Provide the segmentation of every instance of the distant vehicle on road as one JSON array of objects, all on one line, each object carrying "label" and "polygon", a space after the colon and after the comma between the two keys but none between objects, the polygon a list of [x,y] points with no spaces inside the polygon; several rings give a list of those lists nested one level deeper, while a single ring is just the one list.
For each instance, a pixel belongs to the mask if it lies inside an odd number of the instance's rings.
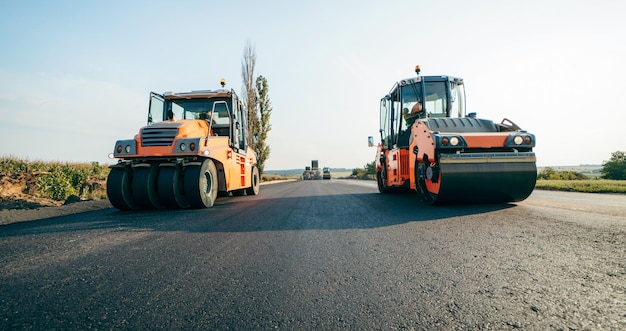
[{"label": "distant vehicle on road", "polygon": [[323,176],[322,176],[324,180],[328,179],[329,181],[331,178],[330,168],[328,167],[324,167],[323,170]]}]

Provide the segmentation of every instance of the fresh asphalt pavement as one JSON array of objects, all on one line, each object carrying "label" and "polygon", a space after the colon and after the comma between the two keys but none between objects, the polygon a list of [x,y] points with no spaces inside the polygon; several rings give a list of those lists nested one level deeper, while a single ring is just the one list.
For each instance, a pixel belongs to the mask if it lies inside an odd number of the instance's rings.
[{"label": "fresh asphalt pavement", "polygon": [[214,208],[194,210],[156,210],[121,212],[113,208],[0,226],[0,329],[176,329],[247,330],[282,329],[286,330],[459,329],[514,329],[611,330],[626,329],[626,196],[536,191],[527,200],[515,204],[434,206],[423,205],[416,194],[379,194],[373,182],[330,180],[287,182],[262,186],[260,195],[219,198]]}]

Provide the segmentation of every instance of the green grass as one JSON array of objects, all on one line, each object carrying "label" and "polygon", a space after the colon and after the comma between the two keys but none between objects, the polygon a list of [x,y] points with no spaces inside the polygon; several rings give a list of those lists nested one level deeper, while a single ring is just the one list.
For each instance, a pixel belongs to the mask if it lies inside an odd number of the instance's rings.
[{"label": "green grass", "polygon": [[86,163],[81,163],[30,161],[10,156],[0,157],[0,174],[12,176],[16,178],[20,177],[26,179],[26,184],[25,193],[32,194],[43,198],[47,198],[58,201],[63,201],[73,194],[83,199],[102,199],[106,198],[106,189],[103,184],[106,180],[109,170],[108,166],[98,164],[98,162]]},{"label": "green grass", "polygon": [[578,180],[545,180],[541,179],[537,180],[536,187],[538,189],[550,190],[569,191],[592,193],[626,193],[626,180],[610,180],[600,179]]}]

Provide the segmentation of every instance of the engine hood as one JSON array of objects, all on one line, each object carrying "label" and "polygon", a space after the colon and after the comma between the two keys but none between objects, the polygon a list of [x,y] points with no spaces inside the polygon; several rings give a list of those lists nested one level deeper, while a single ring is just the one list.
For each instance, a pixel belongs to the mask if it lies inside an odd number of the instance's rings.
[{"label": "engine hood", "polygon": [[170,146],[176,138],[199,137],[207,136],[208,130],[208,123],[204,120],[179,120],[175,121],[165,121],[146,126],[141,129],[139,135],[143,146]]}]

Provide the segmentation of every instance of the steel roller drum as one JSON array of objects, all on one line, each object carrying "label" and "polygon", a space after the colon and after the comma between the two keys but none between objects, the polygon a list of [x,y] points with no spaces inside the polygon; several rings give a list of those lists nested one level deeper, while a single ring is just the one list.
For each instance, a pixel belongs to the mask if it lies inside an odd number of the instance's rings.
[{"label": "steel roller drum", "polygon": [[435,203],[492,203],[515,202],[524,200],[531,194],[535,186],[537,175],[536,163],[532,162],[488,162],[484,163],[443,163],[439,164],[440,176],[440,187]]}]

